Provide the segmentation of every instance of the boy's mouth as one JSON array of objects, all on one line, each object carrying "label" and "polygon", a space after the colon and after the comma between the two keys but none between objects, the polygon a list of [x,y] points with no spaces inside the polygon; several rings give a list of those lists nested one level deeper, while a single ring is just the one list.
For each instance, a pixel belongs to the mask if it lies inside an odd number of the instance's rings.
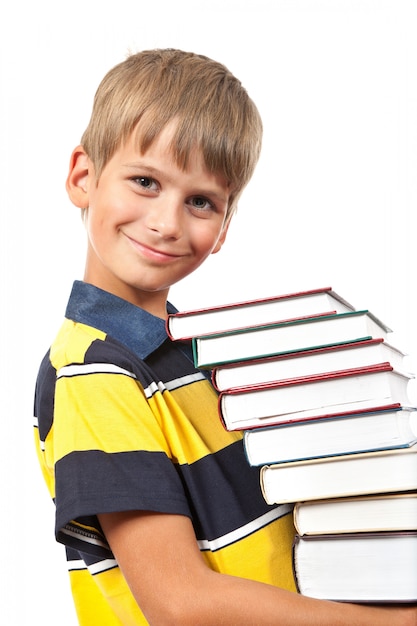
[{"label": "boy's mouth", "polygon": [[184,255],[158,249],[148,245],[142,243],[126,235],[126,237],[129,241],[135,250],[145,257],[151,260],[156,260],[160,262],[165,262],[169,263],[182,257]]}]

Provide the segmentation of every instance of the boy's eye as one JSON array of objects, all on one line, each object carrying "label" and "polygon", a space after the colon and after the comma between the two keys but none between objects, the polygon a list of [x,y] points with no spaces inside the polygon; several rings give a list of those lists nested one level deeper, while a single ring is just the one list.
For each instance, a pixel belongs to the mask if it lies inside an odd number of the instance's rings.
[{"label": "boy's eye", "polygon": [[157,191],[159,187],[157,181],[151,177],[147,176],[135,176],[130,177],[131,182],[138,186],[140,189],[144,189],[146,191]]},{"label": "boy's eye", "polygon": [[199,210],[205,210],[209,209],[213,207],[212,203],[205,198],[199,196],[195,196],[190,199],[190,204],[195,208]]},{"label": "boy's eye", "polygon": [[144,176],[140,177],[136,177],[136,182],[142,187],[147,189],[151,189],[155,183],[155,182],[152,178]]}]

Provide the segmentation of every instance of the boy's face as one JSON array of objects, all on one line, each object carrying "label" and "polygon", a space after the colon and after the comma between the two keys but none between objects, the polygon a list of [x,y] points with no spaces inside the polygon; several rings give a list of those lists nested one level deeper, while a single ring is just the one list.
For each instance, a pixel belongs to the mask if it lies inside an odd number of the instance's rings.
[{"label": "boy's face", "polygon": [[226,236],[225,219],[230,192],[224,179],[206,170],[201,154],[197,151],[192,155],[187,171],[183,171],[176,165],[168,148],[173,128],[165,128],[144,155],[140,154],[132,137],[114,155],[105,167],[97,184],[92,165],[82,148],[76,149],[73,154],[67,185],[70,197],[77,206],[88,206],[87,218],[88,246],[85,280],[162,317],[166,317],[166,300],[169,287],[192,272],[211,254],[219,250]]}]

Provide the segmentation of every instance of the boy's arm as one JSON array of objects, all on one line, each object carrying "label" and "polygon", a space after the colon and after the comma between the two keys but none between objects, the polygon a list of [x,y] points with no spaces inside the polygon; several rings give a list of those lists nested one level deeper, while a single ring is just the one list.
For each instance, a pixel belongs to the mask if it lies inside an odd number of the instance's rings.
[{"label": "boy's arm", "polygon": [[191,522],[187,517],[147,512],[127,512],[98,515],[101,525],[114,554],[134,596],[150,624],[160,626],[214,625],[265,626],[269,625],[290,626],[353,626],[415,626],[417,622],[417,607],[397,608],[375,607],[316,600],[265,584],[214,572],[206,564],[198,548]]}]

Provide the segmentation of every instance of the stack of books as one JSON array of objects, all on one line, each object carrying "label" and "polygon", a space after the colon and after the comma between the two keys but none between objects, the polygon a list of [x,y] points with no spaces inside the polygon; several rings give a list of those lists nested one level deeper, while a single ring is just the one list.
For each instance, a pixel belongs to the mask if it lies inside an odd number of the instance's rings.
[{"label": "stack of books", "polygon": [[166,329],[173,340],[192,340],[195,366],[212,370],[212,381],[219,394],[219,415],[226,430],[243,430],[243,444],[249,465],[260,467],[260,485],[267,504],[294,503],[294,521],[297,533],[294,544],[293,560],[295,576],[300,593],[323,599],[358,602],[416,602],[417,597],[417,400],[414,375],[407,371],[404,352],[388,341],[392,331],[368,310],[357,310],[330,287],[169,315]]}]

